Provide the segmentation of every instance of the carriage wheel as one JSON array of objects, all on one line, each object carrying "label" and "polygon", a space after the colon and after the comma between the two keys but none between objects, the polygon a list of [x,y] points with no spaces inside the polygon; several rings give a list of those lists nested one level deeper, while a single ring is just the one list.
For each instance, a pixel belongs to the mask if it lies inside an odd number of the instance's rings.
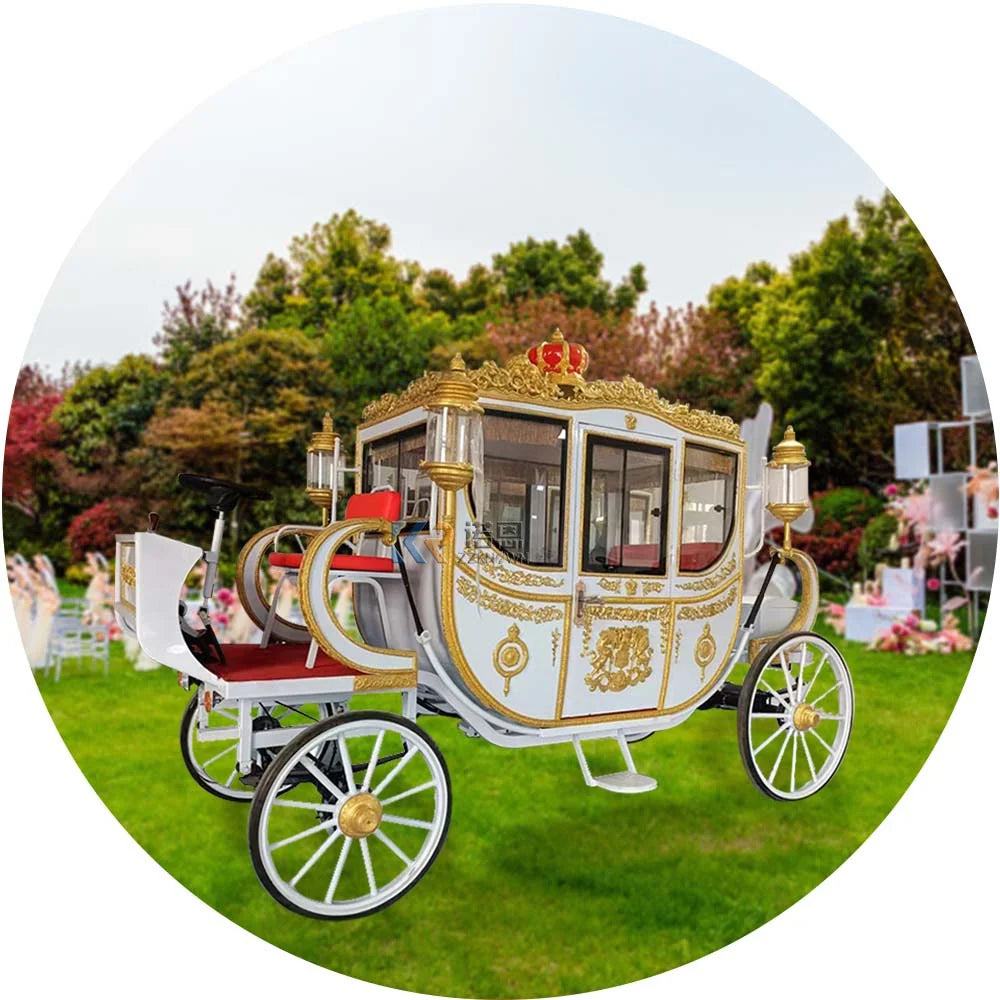
[{"label": "carriage wheel", "polygon": [[[180,728],[180,742],[182,757],[189,772],[199,786],[215,796],[230,801],[251,801],[255,790],[241,782],[236,766],[238,740],[200,741],[197,736],[197,710],[201,695],[198,689],[188,704],[182,717]],[[257,729],[304,724],[331,716],[331,706],[321,704],[302,706],[270,706],[265,713],[259,704],[251,708],[252,725]],[[238,709],[234,702],[222,701],[208,714],[209,728],[227,728],[237,725]],[[257,764],[264,769],[278,750],[261,751]]]},{"label": "carriage wheel", "polygon": [[781,638],[764,650],[751,667],[743,683],[738,704],[737,725],[740,753],[747,772],[754,785],[771,798],[790,801],[806,798],[825,786],[834,776],[844,756],[850,736],[854,711],[854,691],[846,663],[832,642],[814,633],[799,632]]},{"label": "carriage wheel", "polygon": [[426,733],[408,719],[382,712],[371,711],[352,713],[318,723],[290,742],[263,775],[250,811],[249,836],[251,859],[261,883],[276,900],[299,914],[327,919],[342,919],[369,914],[388,906],[411,888],[429,868],[441,848],[449,826],[451,807],[450,779],[441,753]]}]

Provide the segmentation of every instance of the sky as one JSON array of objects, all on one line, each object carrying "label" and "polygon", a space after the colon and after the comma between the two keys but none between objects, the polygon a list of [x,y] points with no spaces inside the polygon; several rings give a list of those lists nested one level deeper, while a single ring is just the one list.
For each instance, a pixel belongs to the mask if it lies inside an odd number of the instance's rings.
[{"label": "sky", "polygon": [[185,281],[223,283],[232,272],[245,293],[269,250],[283,255],[292,237],[351,207],[392,227],[394,254],[464,276],[470,266],[528,236],[559,240],[583,227],[605,255],[605,276],[616,283],[636,261],[644,262],[650,289],[641,302],[664,306],[703,302],[711,285],[763,258],[780,266],[821,234],[826,221],[851,212],[856,197],[877,198],[885,187],[863,161],[825,125],[777,88],[719,55],[664,32],[610,17],[561,9],[508,7],[447,9],[402,15],[340,32],[274,60],[205,102],[155,144],[108,194],[62,265],[37,321],[24,360],[58,369],[67,361],[112,362],[128,352],[150,352],[165,300]]}]

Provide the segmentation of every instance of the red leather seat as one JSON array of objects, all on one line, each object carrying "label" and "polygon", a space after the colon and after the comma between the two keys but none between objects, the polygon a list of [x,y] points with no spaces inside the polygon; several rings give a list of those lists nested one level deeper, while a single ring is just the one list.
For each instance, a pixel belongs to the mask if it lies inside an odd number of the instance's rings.
[{"label": "red leather seat", "polygon": [[[354,494],[348,499],[345,512],[345,520],[376,518],[394,521],[400,517],[401,497],[399,491],[386,491]],[[351,554],[337,554],[330,563],[333,569],[357,572],[394,572],[395,566],[392,557]],[[301,566],[304,554],[272,552],[268,557],[270,566],[297,571]]]},{"label": "red leather seat", "polygon": [[[660,552],[659,544],[628,544],[623,547],[625,568],[654,569],[659,566]],[[622,565],[622,547],[614,546],[608,554],[608,566],[615,567]]]},{"label": "red leather seat", "polygon": [[683,572],[696,572],[708,568],[717,560],[722,550],[722,544],[717,542],[704,542],[702,543],[682,543],[680,547],[679,569]]}]

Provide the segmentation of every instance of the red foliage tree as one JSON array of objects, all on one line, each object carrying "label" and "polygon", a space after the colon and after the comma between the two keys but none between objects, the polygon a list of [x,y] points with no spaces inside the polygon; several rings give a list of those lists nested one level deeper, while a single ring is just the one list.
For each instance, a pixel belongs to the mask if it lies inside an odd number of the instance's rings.
[{"label": "red foliage tree", "polygon": [[33,366],[24,366],[19,374],[12,403],[5,444],[2,492],[3,499],[33,519],[38,515],[37,481],[40,470],[51,463],[55,455],[55,447],[60,431],[51,415],[63,397],[60,387]]}]

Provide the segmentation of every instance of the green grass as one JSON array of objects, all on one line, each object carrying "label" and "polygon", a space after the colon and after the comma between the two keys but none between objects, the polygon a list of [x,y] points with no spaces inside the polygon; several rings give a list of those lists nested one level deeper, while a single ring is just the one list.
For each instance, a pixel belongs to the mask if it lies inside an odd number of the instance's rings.
[{"label": "green grass", "polygon": [[[875,829],[914,778],[946,722],[971,664],[971,655],[907,657],[867,652],[861,645],[840,642],[856,680],[857,713],[851,746],[834,782],[815,797],[795,805],[770,801],[752,787],[739,761],[733,713],[699,711],[685,724],[633,747],[637,767],[659,779],[658,791],[642,796],[616,796],[584,786],[570,747],[507,751],[461,735],[452,719],[423,720],[450,767],[454,793],[451,831],[441,854],[425,878],[397,904],[367,919],[329,923],[296,916],[276,903],[258,884],[249,861],[246,831],[248,806],[221,801],[198,789],[182,765],[177,730],[187,697],[170,670],[136,674],[115,645],[109,678],[68,665],[59,684],[40,676],[39,687],[57,727],[87,779],[120,822],[163,868],[220,913],[282,949],[339,972],[392,987],[442,995],[490,997],[548,996],[604,988],[657,974],[720,948],[780,913],[835,870]],[[595,771],[619,769],[609,745],[590,744]],[[384,697],[365,699],[364,706],[396,707]]]}]

